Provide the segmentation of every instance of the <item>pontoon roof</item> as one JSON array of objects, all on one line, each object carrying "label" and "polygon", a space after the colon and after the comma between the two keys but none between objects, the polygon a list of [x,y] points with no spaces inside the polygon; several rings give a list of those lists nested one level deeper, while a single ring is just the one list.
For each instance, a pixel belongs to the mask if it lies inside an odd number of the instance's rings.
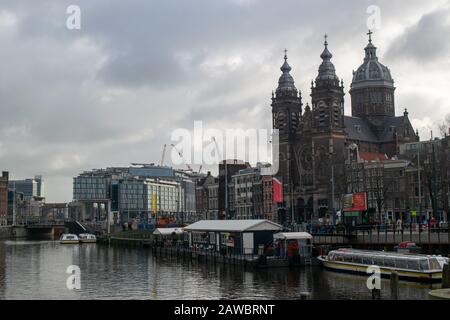
[{"label": "pontoon roof", "polygon": [[181,234],[184,232],[182,228],[158,228],[152,233],[155,235],[170,235],[174,233],[177,234]]},{"label": "pontoon roof", "polygon": [[280,233],[274,234],[274,239],[291,240],[296,240],[311,239],[313,238],[311,234],[304,232],[284,232]]},{"label": "pontoon roof", "polygon": [[189,231],[217,231],[232,232],[255,231],[277,231],[282,229],[282,226],[268,220],[264,220],[205,220],[199,221],[188,226],[183,229]]}]

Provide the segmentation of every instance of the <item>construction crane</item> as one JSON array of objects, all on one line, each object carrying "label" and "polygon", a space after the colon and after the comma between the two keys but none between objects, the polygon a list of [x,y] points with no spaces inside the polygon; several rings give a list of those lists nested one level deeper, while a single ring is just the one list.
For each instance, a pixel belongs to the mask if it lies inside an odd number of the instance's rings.
[{"label": "construction crane", "polygon": [[183,156],[182,152],[176,148],[177,147],[173,144],[169,145],[174,148],[178,154],[185,164],[188,169],[188,171],[194,172],[193,171],[189,164],[186,163]]},{"label": "construction crane", "polygon": [[[225,172],[225,213],[225,217],[227,217],[228,213],[228,181],[227,162],[225,158],[223,161]],[[214,136],[212,139],[214,142],[217,149],[217,154],[218,152],[219,157],[223,159],[223,155],[221,154],[219,146]],[[220,171],[219,174],[220,176]]]},{"label": "construction crane", "polygon": [[162,155],[161,159],[160,166],[163,166],[164,164],[165,155],[167,147],[167,144],[164,144],[163,152]]},{"label": "construction crane", "polygon": [[[159,165],[162,166],[164,165],[164,162],[167,150],[168,145],[166,144],[164,144],[163,150],[160,163]],[[184,163],[184,160],[182,152],[178,150],[174,144],[170,144],[169,146],[175,149],[178,154],[183,161]],[[186,163],[184,164],[187,166],[188,170],[194,172],[194,171],[191,167],[191,166]],[[201,173],[201,171],[203,167],[203,165],[200,165],[200,166],[197,173]]]}]

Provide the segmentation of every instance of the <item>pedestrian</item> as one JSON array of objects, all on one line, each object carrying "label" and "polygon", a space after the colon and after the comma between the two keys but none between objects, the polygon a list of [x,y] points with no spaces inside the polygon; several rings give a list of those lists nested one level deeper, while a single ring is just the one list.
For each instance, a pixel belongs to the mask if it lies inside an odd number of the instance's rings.
[{"label": "pedestrian", "polygon": [[434,229],[436,222],[436,218],[435,220],[434,216],[431,216],[430,222],[430,226],[433,230]]},{"label": "pedestrian", "polygon": [[402,229],[402,220],[399,218],[397,221],[397,229],[399,232],[400,234],[403,230]]}]

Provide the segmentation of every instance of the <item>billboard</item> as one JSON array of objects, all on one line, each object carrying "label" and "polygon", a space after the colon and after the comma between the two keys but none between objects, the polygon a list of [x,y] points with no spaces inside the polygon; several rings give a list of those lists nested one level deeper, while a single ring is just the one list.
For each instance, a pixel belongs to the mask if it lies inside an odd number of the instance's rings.
[{"label": "billboard", "polygon": [[359,193],[348,194],[343,197],[342,206],[344,211],[348,212],[365,211],[367,210],[367,199],[366,192],[357,192]]},{"label": "billboard", "polygon": [[273,198],[274,202],[278,203],[282,203],[283,201],[282,183],[278,178],[274,177],[273,178]]}]

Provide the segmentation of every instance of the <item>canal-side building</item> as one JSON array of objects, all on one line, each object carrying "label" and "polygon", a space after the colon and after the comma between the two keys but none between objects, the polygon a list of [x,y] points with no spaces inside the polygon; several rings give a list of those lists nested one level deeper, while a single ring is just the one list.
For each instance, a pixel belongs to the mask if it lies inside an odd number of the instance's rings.
[{"label": "canal-side building", "polygon": [[211,220],[219,219],[220,215],[219,214],[219,182],[217,178],[214,183],[207,186],[208,207],[206,219]]},{"label": "canal-side building", "polygon": [[8,193],[9,173],[5,171],[3,171],[1,176],[0,179],[0,226],[4,226],[7,225],[8,205]]},{"label": "canal-side building", "polygon": [[273,235],[282,230],[282,226],[268,220],[203,220],[190,225],[184,228],[184,231],[188,233],[189,243],[190,247],[203,248],[210,248],[215,251],[220,252],[226,252],[238,254],[258,254],[259,250],[273,242]]},{"label": "canal-side building", "polygon": [[[220,219],[232,219],[236,216],[235,201],[236,201],[233,197],[233,188],[232,179],[233,175],[237,174],[242,169],[250,168],[250,164],[241,160],[235,159],[230,160],[226,160],[219,163],[219,174],[218,181],[219,179],[218,202],[218,208]],[[226,189],[229,192],[225,192]]]},{"label": "canal-side building", "polygon": [[42,215],[43,221],[63,221],[69,218],[69,208],[68,203],[45,203],[42,208]]},{"label": "canal-side building", "polygon": [[23,224],[26,220],[26,202],[31,200],[30,198],[26,198],[23,193],[17,191],[13,189],[9,189],[8,192],[8,225],[18,225]]},{"label": "canal-side building", "polygon": [[273,177],[269,175],[264,175],[261,177],[262,191],[262,201],[263,219],[264,219],[276,222],[278,221],[277,217],[276,206],[273,195],[274,194],[273,185]]},{"label": "canal-side building", "polygon": [[[117,167],[87,171],[74,178],[73,199],[76,204],[75,215],[82,215],[81,220],[89,222],[104,221],[110,216],[110,222],[126,222],[133,220],[143,224],[155,223],[158,218],[171,216],[171,220],[183,221],[188,217],[195,214],[195,178],[190,173],[168,167],[143,164],[135,164],[130,167]],[[81,210],[79,205],[84,206]]]},{"label": "canal-side building", "polygon": [[233,175],[231,183],[234,187],[234,193],[233,197],[234,199],[235,219],[239,220],[258,219],[263,219],[263,189],[261,171],[259,166],[255,168],[249,168],[240,170],[237,174]]},{"label": "canal-side building", "polygon": [[127,222],[133,219],[137,219],[141,221],[148,221],[152,218],[156,218],[157,215],[162,216],[166,216],[170,215],[175,217],[184,210],[184,204],[182,200],[181,186],[178,182],[170,180],[149,178],[142,178],[130,177],[120,181],[119,188],[119,210]]},{"label": "canal-side building", "polygon": [[275,213],[276,207],[273,198],[273,177],[271,176],[262,174],[262,169],[270,166],[266,163],[257,163],[255,167],[251,167],[240,170],[233,176],[230,185],[230,191],[229,196],[231,200],[230,204],[235,213],[235,219],[265,219],[275,221],[276,217]]},{"label": "canal-side building", "polygon": [[407,173],[410,166],[410,161],[401,159],[389,159],[386,154],[374,152],[359,152],[356,147],[350,152],[346,166],[346,170],[347,194],[351,194],[365,192],[367,199],[367,210],[365,219],[360,219],[359,222],[372,223],[384,223],[388,221],[394,222],[400,219],[404,222],[411,222],[411,208],[408,201],[408,178]]},{"label": "canal-side building", "polygon": [[45,204],[45,198],[37,196],[29,197],[25,196],[22,192],[18,192],[13,189],[9,189],[9,199],[8,224],[14,224],[21,225],[34,222],[40,222],[43,218],[43,208]]},{"label": "canal-side building", "polygon": [[406,144],[401,148],[400,157],[411,160],[411,166],[407,169],[408,184],[408,188],[407,192],[411,209],[421,222],[429,219],[433,216],[440,221],[448,221],[448,213],[450,209],[450,136],[447,135],[441,139],[436,138],[428,141],[424,141]]},{"label": "canal-side building", "polygon": [[218,219],[218,213],[219,179],[211,175],[211,172],[208,172],[207,175],[197,180],[196,189],[196,216],[198,221],[199,220]]}]

